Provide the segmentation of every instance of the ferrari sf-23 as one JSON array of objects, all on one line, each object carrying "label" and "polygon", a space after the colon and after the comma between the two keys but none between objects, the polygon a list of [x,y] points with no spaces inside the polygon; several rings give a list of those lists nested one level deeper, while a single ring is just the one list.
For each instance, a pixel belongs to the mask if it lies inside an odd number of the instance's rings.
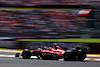
[{"label": "ferrari sf-23", "polygon": [[73,60],[78,61],[83,61],[86,57],[86,49],[84,48],[79,47],[75,48],[72,48],[72,50],[69,50],[65,48],[55,45],[52,46],[54,47],[42,48],[43,49],[39,48],[34,50],[24,49],[20,55],[20,53],[16,53],[15,56],[15,57],[19,57],[21,55],[23,59],[30,59],[32,55],[33,56],[37,56],[38,59],[42,59],[47,60],[47,59],[52,60],[50,59],[55,60],[56,60],[64,58],[64,61],[75,61]]}]

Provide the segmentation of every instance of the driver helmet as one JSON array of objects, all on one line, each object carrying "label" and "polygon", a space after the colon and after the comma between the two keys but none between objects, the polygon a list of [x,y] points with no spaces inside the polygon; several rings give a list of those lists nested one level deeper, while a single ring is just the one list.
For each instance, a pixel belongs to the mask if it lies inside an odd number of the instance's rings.
[{"label": "driver helmet", "polygon": [[25,49],[22,51],[29,51],[29,49]]}]

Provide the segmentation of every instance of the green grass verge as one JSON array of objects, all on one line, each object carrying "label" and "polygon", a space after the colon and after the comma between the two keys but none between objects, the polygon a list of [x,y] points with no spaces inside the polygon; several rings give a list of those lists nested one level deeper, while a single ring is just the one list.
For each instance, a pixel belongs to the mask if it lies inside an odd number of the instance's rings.
[{"label": "green grass verge", "polygon": [[15,41],[30,41],[43,42],[75,42],[88,43],[100,43],[100,39],[93,38],[89,39],[85,39],[77,38],[71,38],[69,39],[18,39]]}]

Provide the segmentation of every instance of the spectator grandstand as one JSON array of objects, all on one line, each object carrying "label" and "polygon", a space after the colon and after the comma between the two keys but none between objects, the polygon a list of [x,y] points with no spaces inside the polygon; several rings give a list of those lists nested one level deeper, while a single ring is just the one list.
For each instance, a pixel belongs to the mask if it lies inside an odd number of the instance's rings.
[{"label": "spectator grandstand", "polygon": [[32,6],[45,5],[69,5],[67,4],[76,5],[88,4],[92,4],[96,3],[100,4],[98,2],[100,2],[99,0],[0,0],[0,3],[4,5],[8,5],[19,6]]},{"label": "spectator grandstand", "polygon": [[[30,39],[30,36],[34,35],[33,38],[34,38],[35,35],[35,39],[36,38],[38,37],[39,38],[60,38],[73,37],[77,38],[78,36],[78,38],[82,36],[82,37],[85,35],[81,34],[82,35],[78,34],[63,34],[65,33],[72,32],[76,33],[74,32],[81,32],[79,31],[83,30],[88,27],[87,20],[89,20],[85,17],[84,16],[82,17],[79,16],[81,12],[78,12],[81,10],[77,10],[73,9],[75,10],[59,9],[7,9],[1,8],[0,11],[0,33],[4,33],[5,35],[1,34],[1,35],[5,36],[7,32],[8,33],[22,33],[21,36],[25,33],[37,33],[37,34],[33,35],[35,34],[25,34],[28,36],[26,37],[19,37],[21,38],[25,38],[29,37]],[[92,23],[95,23],[95,28],[98,28],[99,30],[99,26],[98,22],[100,21],[97,21]],[[15,35],[14,36],[16,39],[17,34],[12,34],[11,36]],[[84,34],[86,35],[90,36],[89,37],[93,35],[89,34]],[[43,33],[47,33],[47,34],[43,35],[40,34]],[[55,33],[57,34],[52,34],[54,31],[54,33]],[[52,33],[50,34],[48,34],[48,33]],[[63,33],[61,34],[58,33]],[[89,16],[91,17],[91,15]],[[91,18],[89,19],[91,20]],[[90,22],[89,24],[91,24]]]},{"label": "spectator grandstand", "polygon": [[31,33],[38,32],[73,32],[71,31],[77,32],[80,30],[78,29],[85,28],[86,25],[84,21],[84,24],[83,21],[79,20],[79,17],[77,15],[77,9],[76,11],[74,10],[65,10],[67,11],[59,10],[40,10],[24,9],[0,9],[0,32],[7,33],[25,33],[29,32],[29,33],[33,32]]}]

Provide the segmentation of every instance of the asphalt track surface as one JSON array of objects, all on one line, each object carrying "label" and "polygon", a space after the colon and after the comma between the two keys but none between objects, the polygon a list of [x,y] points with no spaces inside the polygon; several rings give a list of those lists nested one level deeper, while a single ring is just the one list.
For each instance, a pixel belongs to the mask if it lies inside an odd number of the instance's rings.
[{"label": "asphalt track surface", "polygon": [[77,61],[64,61],[50,60],[46,60],[32,59],[26,59],[12,58],[0,58],[0,67],[100,67],[100,62],[92,61],[85,61],[81,62]]},{"label": "asphalt track surface", "polygon": [[[65,61],[51,60],[47,60],[33,59],[25,59],[10,57],[12,58],[8,57],[0,57],[0,67],[100,67],[100,61],[87,61],[89,60],[81,61]],[[0,54],[14,54],[16,53],[12,53],[8,52],[9,53],[5,52],[0,52]]]}]

